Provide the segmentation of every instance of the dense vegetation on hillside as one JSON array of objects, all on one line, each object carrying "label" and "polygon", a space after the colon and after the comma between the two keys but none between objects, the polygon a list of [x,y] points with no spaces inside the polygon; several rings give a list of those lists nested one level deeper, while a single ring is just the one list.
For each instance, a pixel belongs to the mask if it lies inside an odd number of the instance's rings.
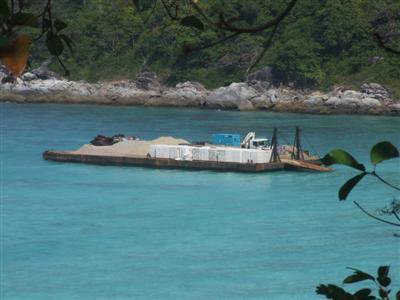
[{"label": "dense vegetation on hillside", "polygon": [[[139,15],[132,1],[122,0],[60,0],[54,2],[53,14],[67,22],[69,27],[65,30],[76,43],[74,54],[65,53],[62,58],[70,70],[72,79],[83,79],[91,81],[131,78],[145,65],[157,73],[166,82],[171,84],[187,80],[199,81],[210,87],[229,84],[230,82],[243,80],[246,76],[246,71],[254,58],[261,50],[262,38],[269,33],[241,35],[216,46],[188,54],[183,51],[185,45],[200,45],[206,41],[212,41],[220,34],[207,27],[203,30],[183,26],[179,23],[168,18],[161,4],[154,7],[145,4],[143,10]],[[298,86],[326,89],[336,84],[355,85],[365,81],[382,83],[395,90],[400,90],[400,57],[385,51],[378,46],[372,34],[372,23],[382,11],[400,13],[400,2],[396,0],[304,0],[298,2],[289,15],[279,27],[271,47],[255,69],[268,65],[273,67],[278,78],[285,84],[294,84]],[[233,0],[227,1],[217,0],[199,1],[198,1],[211,16],[222,9],[229,14],[240,17],[239,25],[253,25],[270,19],[285,7],[287,1],[259,0],[249,1]],[[49,57],[43,42],[34,43],[31,61],[33,67]],[[153,11],[154,14],[144,26],[143,19]],[[31,6],[32,10],[40,6],[42,1],[35,1]],[[396,47],[400,45],[397,38],[394,42]]]}]

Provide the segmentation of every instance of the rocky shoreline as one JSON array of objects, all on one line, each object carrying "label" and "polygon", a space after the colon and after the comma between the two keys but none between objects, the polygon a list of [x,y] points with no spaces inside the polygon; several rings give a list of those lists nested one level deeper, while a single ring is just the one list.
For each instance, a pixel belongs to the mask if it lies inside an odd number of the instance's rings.
[{"label": "rocky shoreline", "polygon": [[14,83],[3,82],[0,86],[0,102],[8,101],[22,103],[68,103],[91,104],[155,106],[184,107],[195,107],[213,109],[240,110],[262,110],[280,112],[311,113],[320,114],[360,114],[383,115],[400,115],[400,103],[391,99],[390,94],[385,88],[375,83],[362,84],[360,91],[348,90],[339,87],[328,93],[316,92],[309,93],[286,87],[273,87],[268,82],[253,80],[246,82],[233,83],[228,86],[209,90],[199,83],[195,82],[178,83],[174,88],[161,85],[153,74],[143,74],[135,80],[129,80],[114,82],[89,83],[81,81],[71,81],[58,77],[48,77],[33,73],[26,73]]}]

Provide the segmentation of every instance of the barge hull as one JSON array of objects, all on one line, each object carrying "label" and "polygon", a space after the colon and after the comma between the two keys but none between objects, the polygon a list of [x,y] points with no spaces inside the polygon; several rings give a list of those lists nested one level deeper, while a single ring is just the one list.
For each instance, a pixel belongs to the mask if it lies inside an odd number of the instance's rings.
[{"label": "barge hull", "polygon": [[43,159],[61,162],[65,162],[82,163],[100,165],[129,166],[136,166],[154,168],[181,169],[204,170],[224,171],[245,172],[256,172],[279,171],[285,169],[285,164],[281,162],[273,163],[263,163],[251,164],[227,162],[207,161],[200,161],[178,160],[158,158],[153,158],[129,156],[117,156],[89,155],[58,151],[47,151],[43,153]]}]

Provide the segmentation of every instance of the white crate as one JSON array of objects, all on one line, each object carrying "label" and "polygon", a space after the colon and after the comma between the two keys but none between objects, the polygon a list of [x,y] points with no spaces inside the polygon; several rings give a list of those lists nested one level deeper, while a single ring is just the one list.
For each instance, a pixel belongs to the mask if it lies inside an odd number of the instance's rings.
[{"label": "white crate", "polygon": [[210,147],[201,147],[199,152],[200,154],[200,160],[204,161],[208,161],[209,159],[209,153]]},{"label": "white crate", "polygon": [[242,163],[241,162],[242,149],[229,148],[227,149],[226,150],[225,157],[225,161],[228,162]]},{"label": "white crate", "polygon": [[187,160],[191,160],[193,159],[192,150],[193,152],[193,147],[184,145],[186,146],[177,146],[179,149],[180,159]]},{"label": "white crate", "polygon": [[215,148],[210,148],[208,152],[209,154],[208,160],[211,161],[217,161],[218,157],[218,150]]},{"label": "white crate", "polygon": [[192,150],[192,159],[195,160],[201,160],[200,152],[200,148],[198,147],[193,147]]},{"label": "white crate", "polygon": [[267,157],[266,153],[264,150],[250,149],[243,149],[242,152],[242,163],[266,163]]},{"label": "white crate", "polygon": [[222,148],[217,148],[217,161],[224,162],[226,161],[226,150]]},{"label": "white crate", "polygon": [[167,148],[169,148],[169,158],[172,159],[176,159],[180,156],[179,155],[177,152],[177,148],[172,146]]},{"label": "white crate", "polygon": [[152,145],[150,146],[150,150],[149,152],[151,157],[160,158],[169,158],[169,146],[167,145]]}]

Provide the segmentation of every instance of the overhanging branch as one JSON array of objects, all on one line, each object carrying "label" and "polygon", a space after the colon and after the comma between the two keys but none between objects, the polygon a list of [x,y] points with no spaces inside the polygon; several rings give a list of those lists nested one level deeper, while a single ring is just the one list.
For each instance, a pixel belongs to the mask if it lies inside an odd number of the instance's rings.
[{"label": "overhanging branch", "polygon": [[361,206],[358,202],[354,201],[354,203],[363,213],[372,218],[383,223],[385,223],[391,225],[400,227],[400,223],[396,223],[388,221],[384,219],[377,217],[374,215],[370,213]]}]

